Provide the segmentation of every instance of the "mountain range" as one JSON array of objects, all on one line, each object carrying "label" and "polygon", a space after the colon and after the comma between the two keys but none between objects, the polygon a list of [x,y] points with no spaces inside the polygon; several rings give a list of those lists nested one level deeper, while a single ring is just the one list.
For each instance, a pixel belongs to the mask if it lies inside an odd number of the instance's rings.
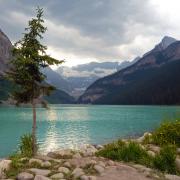
[{"label": "mountain range", "polygon": [[104,104],[180,104],[180,42],[172,38],[168,37],[164,37],[160,43],[153,49],[147,53],[134,64],[113,74],[100,79],[91,85],[79,99],[78,103]]},{"label": "mountain range", "polygon": [[[47,77],[47,83],[53,85],[57,88],[50,97],[45,97],[45,99],[51,103],[80,103],[103,104],[180,104],[180,70],[180,42],[173,38],[165,36],[160,43],[156,45],[153,49],[146,53],[142,57],[138,57],[131,61],[125,61],[119,62],[115,60],[114,61],[100,62],[92,62],[71,67],[62,66],[55,70],[48,68],[41,70]],[[4,78],[5,71],[8,69],[8,65],[11,54],[12,44],[6,35],[0,30],[0,101],[7,100],[9,94],[13,88],[11,83]]]},{"label": "mountain range", "polygon": [[[0,30],[0,103],[4,101],[7,101],[9,97],[9,95],[13,88],[13,85],[9,81],[5,79],[4,74],[5,76],[5,71],[7,71],[9,67],[9,60],[10,60],[12,56],[11,53],[12,45],[8,37]],[[43,97],[51,103],[74,103],[74,98],[64,91],[63,91],[64,89],[61,90],[57,88],[49,97]],[[68,88],[65,85],[66,84],[64,79],[61,79],[57,73],[53,71],[50,68],[45,70],[49,75],[48,76],[48,80],[51,80],[51,84],[54,85],[54,82],[56,80],[59,82],[57,83],[63,86],[61,87]],[[54,79],[54,81],[53,80],[51,79]],[[51,77],[52,76],[54,77]],[[64,84],[63,83],[64,81]]]},{"label": "mountain range", "polygon": [[[71,67],[64,66],[60,66],[56,71],[60,76],[60,77],[64,79],[70,88],[68,90],[66,87],[65,91],[71,94],[76,97],[80,96],[88,87],[89,86],[98,79],[104,77],[108,75],[116,72],[134,63],[139,59],[137,58],[132,61],[124,61],[120,63],[117,61],[112,62],[108,61],[104,62],[92,62],[75,66]],[[47,78],[49,75],[50,74],[47,74]],[[54,84],[58,84],[57,82]]]}]

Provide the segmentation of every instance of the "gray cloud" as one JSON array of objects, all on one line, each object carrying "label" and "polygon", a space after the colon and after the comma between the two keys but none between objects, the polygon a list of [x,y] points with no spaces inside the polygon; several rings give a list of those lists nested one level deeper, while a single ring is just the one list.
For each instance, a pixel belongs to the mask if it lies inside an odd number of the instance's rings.
[{"label": "gray cloud", "polygon": [[38,5],[44,8],[45,12],[46,24],[48,28],[48,31],[45,37],[45,43],[53,49],[53,51],[60,55],[64,55],[68,57],[72,55],[80,59],[87,58],[91,58],[99,60],[117,60],[130,59],[138,55],[143,53],[153,46],[154,42],[159,41],[162,36],[169,32],[170,25],[163,19],[154,7],[150,0],[102,0],[55,0],[51,1],[47,0],[0,0],[0,10],[1,14],[0,19],[0,28],[9,36],[11,40],[15,41],[20,38],[28,19],[33,16],[34,10]]}]

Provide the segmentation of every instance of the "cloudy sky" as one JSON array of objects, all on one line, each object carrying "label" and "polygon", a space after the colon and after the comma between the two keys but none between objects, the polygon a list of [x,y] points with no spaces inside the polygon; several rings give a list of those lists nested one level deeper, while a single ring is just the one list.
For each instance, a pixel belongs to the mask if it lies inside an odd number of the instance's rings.
[{"label": "cloudy sky", "polygon": [[180,0],[30,0],[0,0],[0,29],[5,32],[13,43],[21,37],[28,20],[35,14],[35,9],[38,5],[44,8],[44,14],[46,25],[48,29],[43,42],[48,46],[48,53],[55,58],[66,59],[66,65],[72,66],[73,65],[80,64],[92,61],[116,61],[131,60],[137,56],[142,55],[156,44],[166,35],[180,39]]}]

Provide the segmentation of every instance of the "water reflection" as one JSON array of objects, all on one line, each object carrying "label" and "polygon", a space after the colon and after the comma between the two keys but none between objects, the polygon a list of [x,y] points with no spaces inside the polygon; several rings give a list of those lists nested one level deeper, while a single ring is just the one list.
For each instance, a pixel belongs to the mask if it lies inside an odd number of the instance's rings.
[{"label": "water reflection", "polygon": [[76,110],[76,111],[72,110],[64,111],[60,109],[51,109],[46,112],[46,117],[47,121],[45,123],[49,125],[44,130],[44,139],[41,143],[40,149],[44,152],[46,153],[51,151],[54,150],[62,148],[69,148],[76,149],[81,145],[86,143],[90,141],[89,132],[89,128],[85,122],[82,120],[86,120],[89,119],[89,115],[88,110],[84,107],[83,111]]},{"label": "water reflection", "polygon": [[59,118],[58,117],[56,110],[50,109],[49,108],[46,112],[47,118],[49,121],[55,121]]}]

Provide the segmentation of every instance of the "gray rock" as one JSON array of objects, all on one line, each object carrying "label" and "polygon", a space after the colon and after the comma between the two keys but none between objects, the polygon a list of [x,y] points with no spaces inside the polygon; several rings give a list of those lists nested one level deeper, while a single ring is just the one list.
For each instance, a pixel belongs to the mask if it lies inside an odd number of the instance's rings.
[{"label": "gray rock", "polygon": [[60,167],[59,166],[58,171],[65,174],[67,174],[71,171],[67,168],[65,167]]},{"label": "gray rock", "polygon": [[147,151],[147,152],[150,156],[155,157],[156,153],[152,151]]},{"label": "gray rock", "polygon": [[94,168],[99,174],[103,173],[104,171],[104,167],[103,167],[99,165],[95,165]]},{"label": "gray rock", "polygon": [[112,166],[116,165],[115,164],[114,161],[110,160],[109,160],[107,164],[107,165]]},{"label": "gray rock", "polygon": [[167,180],[180,180],[180,176],[173,175],[169,174],[166,174],[165,177]]},{"label": "gray rock", "polygon": [[176,158],[175,162],[177,170],[180,171],[180,159],[178,158]]},{"label": "gray rock", "polygon": [[71,168],[71,164],[68,162],[66,162],[62,165],[69,168]]},{"label": "gray rock", "polygon": [[47,176],[52,172],[49,170],[40,169],[34,168],[30,168],[32,169],[27,169],[30,171],[36,174],[37,175]]},{"label": "gray rock", "polygon": [[50,177],[53,179],[60,179],[64,178],[64,174],[62,173],[58,173],[53,175]]},{"label": "gray rock", "polygon": [[6,159],[0,161],[0,179],[6,178],[5,177],[5,175],[4,171],[8,171],[10,168],[12,161],[10,160],[4,160]]},{"label": "gray rock", "polygon": [[75,168],[72,173],[72,176],[73,174],[74,178],[78,178],[83,175],[84,175],[83,169],[79,168]]},{"label": "gray rock", "polygon": [[89,180],[96,180],[96,177],[94,176],[89,176]]},{"label": "gray rock", "polygon": [[93,165],[97,164],[98,163],[94,160],[91,160],[87,163]]},{"label": "gray rock", "polygon": [[161,147],[150,144],[148,147],[150,151],[152,151],[156,153],[159,153],[160,152],[160,148]]},{"label": "gray rock", "polygon": [[33,180],[34,178],[35,177],[31,174],[26,172],[23,172],[19,174],[18,173],[17,180]]},{"label": "gray rock", "polygon": [[84,175],[80,177],[80,180],[89,180],[89,177],[85,175]]},{"label": "gray rock", "polygon": [[73,158],[81,158],[81,157],[80,153],[77,153],[73,155]]},{"label": "gray rock", "polygon": [[73,154],[72,150],[68,149],[64,149],[62,150],[61,150],[53,152],[49,152],[47,155],[48,157],[55,158],[63,158],[61,159],[66,158],[70,158],[74,155]]},{"label": "gray rock", "polygon": [[34,179],[35,180],[52,180],[50,178],[40,175],[36,175]]},{"label": "gray rock", "polygon": [[44,161],[46,162],[42,162],[41,165],[42,167],[47,168],[51,167],[52,164],[48,161]]},{"label": "gray rock", "polygon": [[142,137],[139,137],[136,141],[139,143],[141,143],[145,140],[146,136],[152,136],[152,134],[148,132],[145,132]]},{"label": "gray rock", "polygon": [[64,174],[62,173],[58,173],[53,175],[50,177],[53,179],[60,179],[64,178]]},{"label": "gray rock", "polygon": [[180,148],[177,148],[177,154],[180,154]]},{"label": "gray rock", "polygon": [[105,168],[105,163],[101,161],[99,161],[98,164],[99,165]]}]

